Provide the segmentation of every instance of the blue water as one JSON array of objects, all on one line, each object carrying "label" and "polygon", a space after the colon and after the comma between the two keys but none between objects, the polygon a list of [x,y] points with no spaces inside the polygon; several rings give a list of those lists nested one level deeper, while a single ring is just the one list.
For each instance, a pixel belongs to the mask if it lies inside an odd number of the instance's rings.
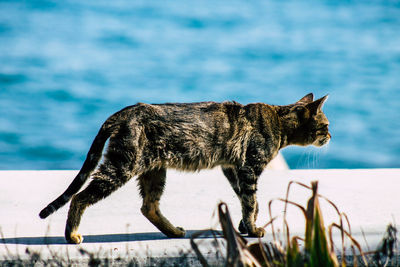
[{"label": "blue water", "polygon": [[267,1],[263,0],[247,1],[188,1],[184,0],[164,1],[0,1],[0,169],[79,169],[93,138],[101,124],[109,115],[125,106],[140,102],[150,103],[235,100],[242,103],[263,102],[274,104],[286,104],[294,102],[310,91],[318,97],[331,94],[324,109],[331,122],[332,141],[327,148],[288,148],[282,151],[291,168],[363,168],[400,167],[400,1]]}]

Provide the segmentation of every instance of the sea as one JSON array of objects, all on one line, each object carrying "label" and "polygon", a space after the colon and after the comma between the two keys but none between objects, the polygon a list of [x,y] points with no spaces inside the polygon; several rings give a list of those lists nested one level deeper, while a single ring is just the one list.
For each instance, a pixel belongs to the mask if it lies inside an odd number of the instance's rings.
[{"label": "sea", "polygon": [[348,1],[336,0],[254,0],[250,1],[228,0],[189,1],[185,0],[145,1],[65,0],[61,1],[35,0],[0,0],[0,170],[40,170],[79,169],[100,126],[108,116],[126,106],[141,102],[150,103],[216,101],[234,100],[243,104],[261,102],[277,105],[291,104],[312,91],[317,98],[330,94],[323,108],[330,122],[331,140],[329,145],[321,148],[309,147],[290,147],[283,149],[282,153],[291,169],[348,168],[400,168],[400,0]]}]

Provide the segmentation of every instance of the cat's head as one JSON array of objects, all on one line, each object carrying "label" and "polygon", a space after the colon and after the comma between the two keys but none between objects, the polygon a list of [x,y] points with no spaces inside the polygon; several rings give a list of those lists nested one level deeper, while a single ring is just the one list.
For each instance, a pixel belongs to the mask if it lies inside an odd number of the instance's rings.
[{"label": "cat's head", "polygon": [[294,104],[282,107],[280,113],[283,124],[286,126],[285,128],[287,139],[287,145],[291,144],[304,146],[309,145],[322,146],[326,144],[330,141],[331,135],[328,128],[329,122],[322,110],[322,107],[327,99],[328,95],[314,101],[312,92],[302,98]]}]

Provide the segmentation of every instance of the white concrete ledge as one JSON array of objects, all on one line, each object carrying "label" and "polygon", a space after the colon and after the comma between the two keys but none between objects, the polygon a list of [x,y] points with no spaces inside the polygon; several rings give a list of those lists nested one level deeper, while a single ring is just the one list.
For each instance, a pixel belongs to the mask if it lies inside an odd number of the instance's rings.
[{"label": "white concrete ledge", "polygon": [[[83,217],[79,232],[84,235],[84,243],[80,246],[90,251],[96,251],[100,248],[112,256],[128,252],[143,256],[147,248],[153,256],[175,256],[182,250],[190,250],[189,237],[194,231],[215,226],[217,220],[213,213],[219,200],[228,204],[235,225],[240,221],[241,211],[239,202],[219,168],[194,173],[185,173],[169,170],[167,174],[167,186],[161,201],[161,208],[165,215],[172,223],[185,228],[188,232],[187,237],[182,239],[168,239],[157,230],[140,212],[141,203],[134,179],[108,198],[87,209]],[[295,180],[307,184],[314,180],[319,180],[319,192],[329,198],[349,217],[354,233],[360,234],[362,228],[367,235],[371,248],[380,238],[388,223],[400,220],[400,211],[397,207],[400,199],[400,169],[342,170],[266,170],[259,179],[258,195],[260,210],[257,224],[261,226],[269,220],[267,209],[270,198],[284,197],[289,180]],[[78,251],[74,245],[66,245],[63,236],[68,204],[45,220],[39,219],[38,214],[41,209],[61,193],[71,182],[77,171],[0,171],[0,225],[3,237],[0,237],[0,257],[8,252],[24,254],[25,246],[45,252],[48,246],[55,251],[68,251],[70,256],[77,255]],[[302,215],[296,208],[290,208],[288,216],[291,232],[302,233],[304,228]],[[310,195],[308,191],[299,187],[294,187],[289,198],[304,205]],[[339,221],[335,211],[327,203],[321,202],[326,224]],[[282,215],[283,205],[277,202],[273,205],[274,215]],[[280,221],[275,225],[281,227]]]}]

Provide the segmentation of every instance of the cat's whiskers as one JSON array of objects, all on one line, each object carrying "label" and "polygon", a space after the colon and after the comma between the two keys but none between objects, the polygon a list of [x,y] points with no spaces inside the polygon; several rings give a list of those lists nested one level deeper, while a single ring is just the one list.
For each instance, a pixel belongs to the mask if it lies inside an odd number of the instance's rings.
[{"label": "cat's whiskers", "polygon": [[313,168],[316,168],[314,167],[319,166],[320,158],[320,154],[318,150],[317,149],[313,149],[313,164],[314,164]]},{"label": "cat's whiskers", "polygon": [[319,166],[320,160],[321,155],[325,155],[328,151],[330,142],[329,142],[323,146],[318,148],[314,147],[311,147],[311,148],[313,152],[313,166],[311,167],[316,168],[314,167]]},{"label": "cat's whiskers", "polygon": [[310,163],[311,155],[311,153],[312,147],[304,147],[304,148],[299,156],[296,164],[296,168],[310,168],[312,167]]},{"label": "cat's whiskers", "polygon": [[316,162],[315,147],[311,146],[307,149],[309,149],[308,154],[309,152],[309,155],[308,168],[312,169],[316,167],[317,166]]}]

